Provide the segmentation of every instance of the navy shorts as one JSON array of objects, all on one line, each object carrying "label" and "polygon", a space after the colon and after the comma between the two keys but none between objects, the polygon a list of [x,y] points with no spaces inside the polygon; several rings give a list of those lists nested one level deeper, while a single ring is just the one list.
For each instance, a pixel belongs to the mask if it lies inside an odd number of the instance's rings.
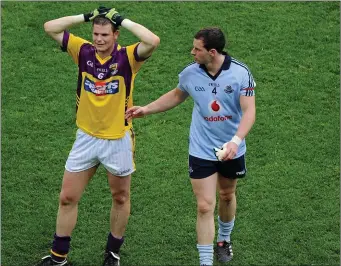
[{"label": "navy shorts", "polygon": [[235,159],[221,162],[219,161],[213,161],[202,159],[189,155],[189,174],[191,178],[196,179],[200,179],[208,177],[217,172],[223,176],[227,178],[235,179],[244,177],[246,174],[245,156],[243,155]]}]

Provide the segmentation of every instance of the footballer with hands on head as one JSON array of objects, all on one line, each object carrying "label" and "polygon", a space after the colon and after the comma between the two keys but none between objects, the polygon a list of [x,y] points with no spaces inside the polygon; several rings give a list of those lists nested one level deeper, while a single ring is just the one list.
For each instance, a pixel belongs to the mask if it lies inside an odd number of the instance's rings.
[{"label": "footballer with hands on head", "polygon": [[[71,234],[77,222],[78,204],[84,190],[100,164],[105,167],[111,194],[112,202],[110,213],[110,229],[108,235],[103,266],[120,266],[120,248],[124,240],[124,235],[130,212],[130,191],[131,175],[135,170],[133,155],[134,151],[134,137],[131,121],[125,120],[125,111],[133,105],[132,98],[135,77],[145,60],[150,57],[159,44],[160,40],[153,32],[141,25],[121,16],[115,8],[100,7],[89,13],[63,17],[46,22],[44,26],[45,32],[58,43],[63,51],[67,52],[78,66],[79,71],[76,92],[76,123],[78,128],[75,141],[67,159],[59,199],[59,206],[53,243],[49,255],[43,257],[37,265],[42,266],[61,266],[70,265],[67,259],[70,247]],[[92,29],[93,43],[72,34],[67,29],[84,22],[92,22]],[[140,42],[124,47],[119,45],[117,41],[120,33],[119,27],[125,28],[138,38]]]}]

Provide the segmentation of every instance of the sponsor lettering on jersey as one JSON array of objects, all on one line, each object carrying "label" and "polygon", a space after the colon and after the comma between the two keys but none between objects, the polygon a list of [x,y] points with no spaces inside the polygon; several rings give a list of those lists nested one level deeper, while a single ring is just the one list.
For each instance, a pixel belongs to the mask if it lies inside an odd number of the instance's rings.
[{"label": "sponsor lettering on jersey", "polygon": [[87,78],[85,78],[84,83],[84,88],[85,90],[94,94],[97,96],[102,96],[108,94],[114,94],[118,93],[119,89],[119,82],[118,80],[114,80],[109,82],[104,81],[100,81],[94,82],[90,80]]},{"label": "sponsor lettering on jersey", "polygon": [[204,118],[206,121],[213,122],[223,121],[230,120],[232,119],[232,115],[226,115],[224,116],[208,116],[210,117],[205,116]]}]

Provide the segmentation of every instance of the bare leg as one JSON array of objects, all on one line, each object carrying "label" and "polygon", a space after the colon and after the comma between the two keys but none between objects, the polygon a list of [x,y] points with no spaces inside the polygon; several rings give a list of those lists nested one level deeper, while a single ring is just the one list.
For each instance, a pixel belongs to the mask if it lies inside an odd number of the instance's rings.
[{"label": "bare leg", "polygon": [[192,187],[197,200],[197,223],[196,227],[198,244],[203,245],[212,244],[214,239],[215,233],[214,215],[214,211],[216,203],[216,191],[217,177],[217,173],[216,173],[206,178],[200,179],[191,179]]},{"label": "bare leg", "polygon": [[77,219],[78,207],[78,203],[84,190],[92,176],[95,174],[97,168],[94,167],[87,170],[79,172],[69,172],[65,170],[63,178],[62,188],[60,193],[58,214],[57,215],[56,230],[56,234],[61,237],[62,236],[70,236],[76,224]]},{"label": "bare leg", "polygon": [[108,176],[108,180],[113,200],[110,215],[110,228],[112,235],[116,238],[122,238],[125,232],[129,217],[130,213],[130,193],[131,175],[123,177],[114,176],[109,172],[107,172]]},{"label": "bare leg", "polygon": [[232,179],[226,178],[220,175],[219,176],[218,182],[219,186],[219,205],[218,210],[219,216],[221,221],[225,222],[229,222],[233,220],[235,216],[236,212],[236,195],[235,195],[237,183],[237,179]]}]

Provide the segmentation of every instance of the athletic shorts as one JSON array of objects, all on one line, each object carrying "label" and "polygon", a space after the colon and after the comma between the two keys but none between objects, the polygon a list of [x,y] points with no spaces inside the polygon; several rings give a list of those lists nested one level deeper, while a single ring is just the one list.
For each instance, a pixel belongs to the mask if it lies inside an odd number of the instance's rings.
[{"label": "athletic shorts", "polygon": [[125,176],[129,175],[135,171],[134,154],[134,135],[132,130],[126,132],[125,136],[119,139],[101,139],[89,135],[80,129],[77,129],[76,138],[65,165],[65,169],[70,172],[78,172],[86,170],[98,165],[101,164],[111,173],[116,176]]},{"label": "athletic shorts", "polygon": [[191,178],[196,179],[200,179],[208,177],[217,172],[223,176],[232,179],[241,178],[245,176],[247,171],[245,161],[245,156],[243,155],[235,159],[221,162],[219,161],[212,161],[199,158],[189,155],[189,174]]}]

